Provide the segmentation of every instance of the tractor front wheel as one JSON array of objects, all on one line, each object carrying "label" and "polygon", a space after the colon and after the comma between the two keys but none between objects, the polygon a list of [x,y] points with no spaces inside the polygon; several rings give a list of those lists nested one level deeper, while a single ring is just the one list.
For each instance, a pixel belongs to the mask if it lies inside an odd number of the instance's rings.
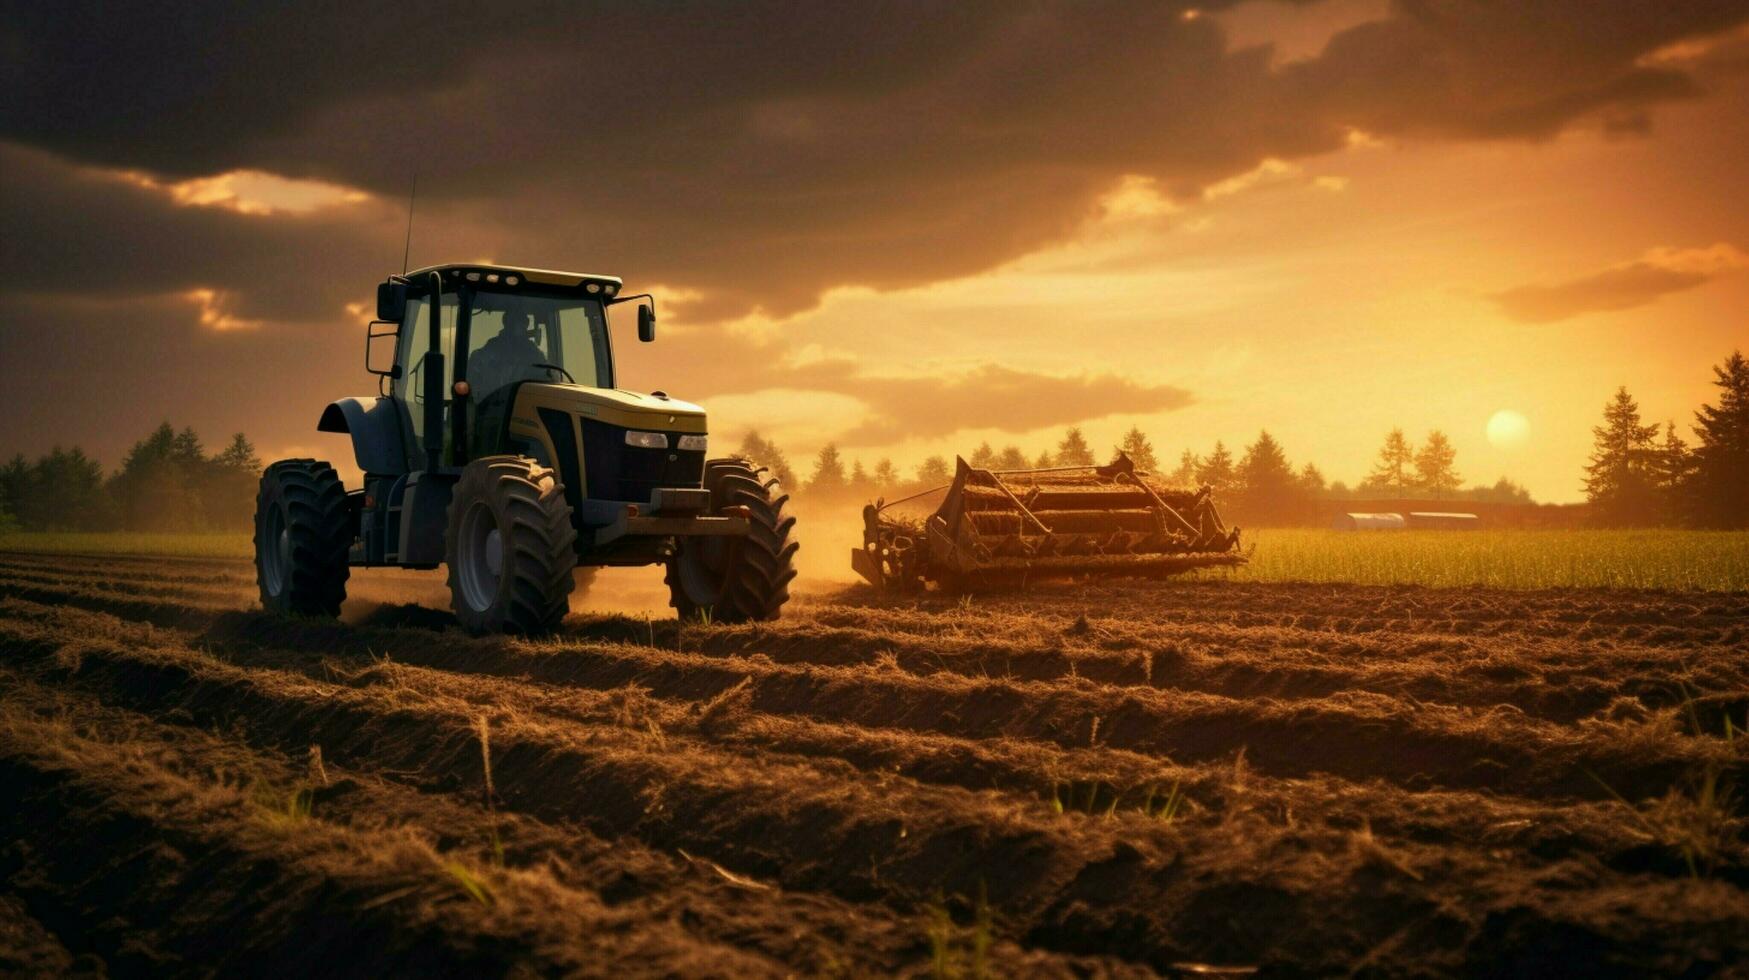
[{"label": "tractor front wheel", "polygon": [[526,457],[501,455],[479,458],[467,464],[455,486],[447,515],[446,558],[454,612],[465,629],[474,634],[505,632],[533,634],[553,630],[568,612],[576,558],[572,513],[554,470]]},{"label": "tractor front wheel", "polygon": [[666,568],[672,604],[683,619],[708,614],[714,621],[735,622],[776,619],[788,597],[788,584],[796,575],[793,559],[799,545],[793,539],[794,517],[784,513],[788,497],[767,469],[749,461],[731,458],[707,461],[703,486],[710,491],[713,510],[719,512],[727,506],[745,506],[750,514],[750,533],[743,538],[721,537],[681,538]]},{"label": "tractor front wheel", "polygon": [[260,482],[255,519],[255,561],[262,606],[275,613],[338,617],[349,575],[348,552],[353,537],[345,489],[331,465],[313,458],[277,461],[266,469]]}]

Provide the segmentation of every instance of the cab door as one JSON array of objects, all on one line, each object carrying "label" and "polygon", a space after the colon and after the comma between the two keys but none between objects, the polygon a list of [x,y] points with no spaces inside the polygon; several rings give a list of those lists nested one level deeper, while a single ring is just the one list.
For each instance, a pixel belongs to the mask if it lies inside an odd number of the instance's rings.
[{"label": "cab door", "polygon": [[[392,391],[402,416],[405,447],[409,471],[425,468],[424,437],[427,360],[430,356],[430,296],[409,297],[401,328],[398,349],[399,376],[393,382]],[[444,457],[450,457],[451,434],[451,398],[455,339],[459,306],[456,293],[443,293],[441,297],[441,317],[440,348],[443,355],[444,373],[441,389],[445,398],[443,415]]]}]

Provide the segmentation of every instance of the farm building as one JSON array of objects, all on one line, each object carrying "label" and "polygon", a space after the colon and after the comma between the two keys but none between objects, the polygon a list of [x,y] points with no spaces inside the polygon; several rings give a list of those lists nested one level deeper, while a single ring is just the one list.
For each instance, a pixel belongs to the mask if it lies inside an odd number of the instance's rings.
[{"label": "farm building", "polygon": [[1408,526],[1412,529],[1465,530],[1479,529],[1482,525],[1478,515],[1471,513],[1447,512],[1428,512],[1416,511],[1408,514]]},{"label": "farm building", "polygon": [[1401,513],[1343,513],[1337,515],[1331,525],[1333,529],[1350,531],[1361,530],[1404,530],[1409,525]]}]

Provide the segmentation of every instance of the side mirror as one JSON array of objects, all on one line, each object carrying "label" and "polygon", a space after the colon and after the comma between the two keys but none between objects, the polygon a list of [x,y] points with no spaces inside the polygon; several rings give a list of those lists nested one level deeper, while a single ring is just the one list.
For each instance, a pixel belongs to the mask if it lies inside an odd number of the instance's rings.
[{"label": "side mirror", "polygon": [[366,368],[370,373],[385,377],[394,378],[398,376],[398,368],[395,363],[396,343],[400,325],[398,321],[376,320],[371,322],[367,330]]},{"label": "side mirror", "polygon": [[640,341],[647,343],[653,342],[655,338],[656,314],[652,301],[651,305],[639,305],[638,310],[638,334]]},{"label": "side mirror", "polygon": [[377,292],[377,309],[376,318],[381,321],[387,321],[399,324],[404,318],[407,304],[408,288],[407,283],[390,280],[379,284]]}]

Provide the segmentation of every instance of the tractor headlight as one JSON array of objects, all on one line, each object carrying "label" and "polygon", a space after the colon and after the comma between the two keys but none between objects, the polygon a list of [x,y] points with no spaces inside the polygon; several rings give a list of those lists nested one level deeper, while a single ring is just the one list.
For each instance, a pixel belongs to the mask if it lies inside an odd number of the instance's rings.
[{"label": "tractor headlight", "polygon": [[669,444],[666,434],[658,432],[627,431],[625,441],[627,445],[647,449],[667,449]]},{"label": "tractor headlight", "polygon": [[707,437],[703,435],[683,435],[678,438],[677,448],[681,450],[704,452],[707,447]]}]

